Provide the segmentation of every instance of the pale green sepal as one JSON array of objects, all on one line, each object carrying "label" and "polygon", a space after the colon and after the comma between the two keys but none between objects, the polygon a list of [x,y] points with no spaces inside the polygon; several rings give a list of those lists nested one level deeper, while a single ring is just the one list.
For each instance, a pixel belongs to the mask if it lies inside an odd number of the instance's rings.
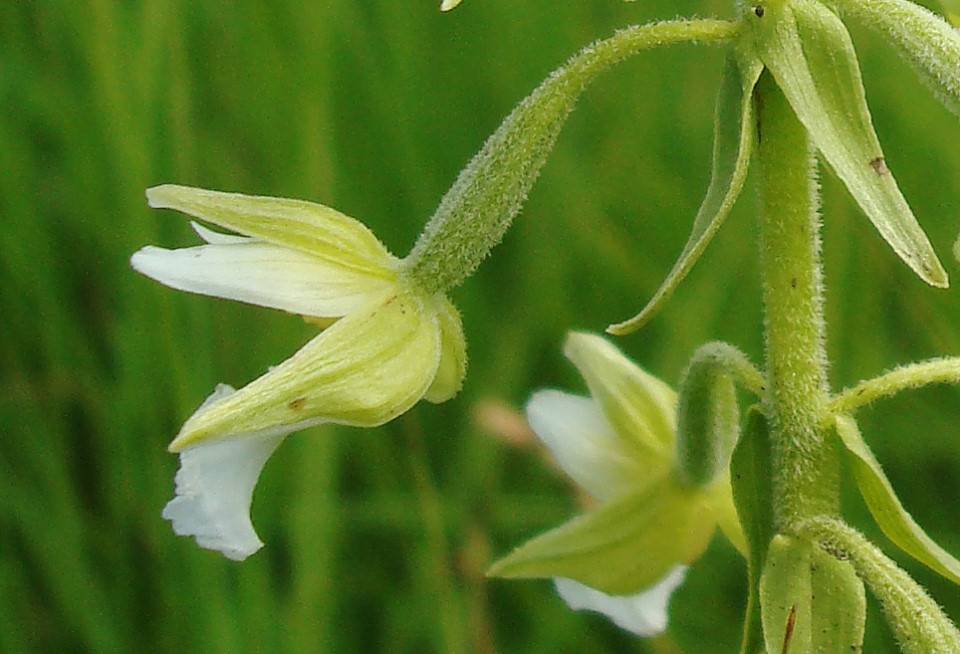
[{"label": "pale green sepal", "polygon": [[510,578],[534,578],[557,577],[570,578],[608,594],[628,595],[651,586],[676,565],[689,563],[699,557],[706,548],[716,525],[712,512],[713,498],[706,493],[681,487],[667,477],[582,515],[526,543],[491,567],[487,575]]},{"label": "pale green sepal", "polygon": [[368,228],[358,221],[326,206],[301,200],[245,195],[167,184],[148,189],[146,195],[150,207],[173,209],[242,234],[305,253],[375,277],[393,279],[398,263]]},{"label": "pale green sepal", "polygon": [[[829,4],[835,5],[845,16],[852,17],[879,32],[898,47],[901,55],[914,69],[942,103],[956,115],[960,115],[960,33],[938,15],[915,3],[905,0],[829,0]],[[953,0],[941,2],[948,10],[947,16],[957,25],[960,14],[960,4]]]},{"label": "pale green sepal", "polygon": [[866,612],[865,589],[850,562],[839,560],[812,543],[785,535],[776,535],[770,544],[760,582],[760,596],[763,628],[767,654],[830,654],[862,651]]},{"label": "pale green sepal", "polygon": [[638,465],[647,469],[660,469],[672,462],[675,430],[676,393],[670,386],[646,372],[622,354],[619,349],[602,337],[590,333],[570,332],[564,346],[564,353],[577,367],[610,425],[631,447]]},{"label": "pale green sepal", "polygon": [[938,573],[955,583],[960,583],[960,562],[934,542],[914,520],[901,504],[878,462],[864,440],[853,418],[843,415],[836,415],[836,429],[849,455],[852,470],[861,494],[874,518],[888,538],[905,552]]},{"label": "pale green sepal", "polygon": [[[924,280],[935,287],[948,287],[948,278],[925,234],[910,210],[885,162],[884,156],[873,128],[853,46],[848,33],[839,18],[823,4],[814,0],[793,0],[782,7],[768,9],[762,18],[756,17],[749,22],[757,26],[755,46],[816,146],[846,186],[863,211],[902,260]],[[761,115],[760,138],[763,139]]]},{"label": "pale green sepal", "polygon": [[661,309],[701,256],[731,210],[742,189],[747,173],[755,139],[752,93],[763,67],[762,61],[732,51],[727,57],[716,107],[712,171],[710,184],[695,219],[691,233],[679,257],[658,290],[639,314],[628,320],[608,327],[607,332],[619,335],[627,334],[639,329]]},{"label": "pale green sepal", "polygon": [[757,407],[751,407],[748,412],[745,427],[731,457],[730,474],[734,502],[747,543],[748,557],[748,599],[740,654],[756,654],[764,649],[759,596],[759,583],[769,545],[774,535],[773,524],[773,490],[771,474],[772,468],[768,426],[765,415]]},{"label": "pale green sepal", "polygon": [[341,319],[312,340],[291,357],[261,377],[230,395],[201,408],[185,424],[169,449],[174,452],[209,440],[228,440],[239,435],[252,436],[284,425],[330,423],[369,427],[385,423],[406,411],[422,398],[434,379],[441,356],[441,329],[434,301],[412,293],[402,292],[382,296],[363,308]]},{"label": "pale green sepal", "polygon": [[454,397],[460,390],[466,373],[467,359],[466,346],[461,317],[455,306],[447,298],[440,297],[434,300],[437,306],[441,337],[441,353],[439,365],[433,382],[424,396],[426,400],[435,403],[442,403]]},{"label": "pale green sepal", "polygon": [[960,632],[939,606],[918,583],[861,534],[837,519],[825,517],[815,517],[797,525],[802,535],[819,540],[822,547],[840,557],[849,559],[856,571],[880,602],[887,621],[897,640],[903,654],[955,654],[960,651]]}]

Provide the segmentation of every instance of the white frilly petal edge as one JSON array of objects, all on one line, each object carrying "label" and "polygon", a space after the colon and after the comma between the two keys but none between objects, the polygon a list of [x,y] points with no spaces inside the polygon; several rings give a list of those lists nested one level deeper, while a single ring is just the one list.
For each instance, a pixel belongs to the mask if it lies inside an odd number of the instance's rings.
[{"label": "white frilly petal edge", "polygon": [[[186,449],[180,455],[180,467],[175,477],[176,495],[163,509],[161,516],[171,522],[175,534],[195,537],[197,544],[204,548],[218,551],[231,560],[242,561],[264,546],[251,524],[250,509],[254,487],[266,462],[288,433],[309,425],[299,424],[267,432],[231,438],[226,441],[214,441]],[[200,408],[235,391],[229,385],[219,385]]]},{"label": "white frilly petal edge", "polygon": [[613,498],[630,490],[645,473],[632,458],[625,445],[604,417],[598,405],[593,399],[550,389],[535,392],[524,407],[529,424],[538,437],[550,451],[557,463],[569,477],[595,498],[602,501]]},{"label": "white frilly petal edge", "polygon": [[633,595],[625,596],[612,596],[570,579],[554,578],[554,584],[557,592],[573,610],[588,610],[602,613],[620,627],[639,636],[652,636],[663,632],[666,628],[668,620],[667,610],[671,594],[682,583],[688,566],[676,566],[652,587]]}]

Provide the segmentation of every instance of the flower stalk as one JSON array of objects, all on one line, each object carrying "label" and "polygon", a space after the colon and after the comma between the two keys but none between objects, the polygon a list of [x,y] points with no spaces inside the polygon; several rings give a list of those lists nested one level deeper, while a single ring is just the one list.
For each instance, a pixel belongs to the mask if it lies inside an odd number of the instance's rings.
[{"label": "flower stalk", "polygon": [[426,292],[445,292],[458,285],[477,269],[480,263],[501,240],[519,211],[549,154],[565,121],[583,90],[603,72],[632,55],[651,48],[685,42],[722,42],[732,39],[740,28],[739,24],[720,20],[681,20],[631,27],[585,48],[552,74],[512,111],[463,170],[444,197],[404,262],[405,276]]}]

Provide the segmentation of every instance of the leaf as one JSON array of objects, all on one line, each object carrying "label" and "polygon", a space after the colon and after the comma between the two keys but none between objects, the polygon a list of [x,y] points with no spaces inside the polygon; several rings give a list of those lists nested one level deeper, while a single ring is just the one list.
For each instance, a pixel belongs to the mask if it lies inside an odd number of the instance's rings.
[{"label": "leaf", "polygon": [[864,587],[850,562],[838,560],[812,543],[784,535],[776,535],[770,544],[760,582],[761,613],[767,654],[806,654],[862,651],[866,605]]},{"label": "leaf", "polygon": [[[836,6],[843,14],[854,18],[887,37],[889,41],[898,47],[901,55],[914,69],[942,103],[955,114],[960,116],[960,33],[938,15],[915,3],[903,0],[829,0],[829,4]],[[941,1],[948,10],[948,15],[956,22],[959,10],[956,0]]]},{"label": "leaf", "polygon": [[780,8],[767,10],[763,17],[751,21],[756,27],[758,51],[816,146],[882,236],[907,265],[926,282],[937,287],[948,287],[948,278],[930,243],[906,202],[885,162],[885,158],[873,128],[853,46],[848,33],[839,18],[823,5],[812,0],[794,0]]},{"label": "leaf", "polygon": [[706,548],[717,523],[712,513],[713,498],[710,494],[680,487],[668,476],[642,490],[607,503],[525,543],[490,568],[487,575],[509,578],[563,577],[573,579],[605,593],[616,595],[632,594],[651,586],[676,565],[689,563],[699,557]]},{"label": "leaf", "polygon": [[753,114],[752,92],[764,66],[758,59],[732,52],[727,58],[716,105],[714,142],[711,181],[704,199],[695,218],[691,233],[678,259],[657,291],[641,312],[631,319],[608,327],[608,333],[623,335],[639,329],[660,310],[692,268],[723,223],[736,201],[743,187],[754,145],[755,129]]},{"label": "leaf", "polygon": [[759,582],[768,546],[773,536],[773,515],[769,433],[766,418],[758,407],[752,407],[748,412],[746,425],[731,457],[730,474],[734,501],[747,542],[749,551],[748,560],[749,591],[741,654],[752,654],[763,649],[763,639],[759,597]]},{"label": "leaf", "polygon": [[874,518],[888,538],[905,552],[938,573],[955,583],[960,583],[960,562],[934,542],[914,520],[901,504],[880,465],[864,440],[853,418],[838,414],[835,419],[837,431],[849,455],[852,470],[861,494]]}]

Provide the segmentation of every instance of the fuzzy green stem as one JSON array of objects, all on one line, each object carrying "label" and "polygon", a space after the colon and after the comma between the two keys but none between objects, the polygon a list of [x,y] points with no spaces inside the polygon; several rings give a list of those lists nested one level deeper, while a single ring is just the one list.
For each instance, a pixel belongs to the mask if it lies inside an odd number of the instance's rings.
[{"label": "fuzzy green stem", "polygon": [[900,391],[919,388],[930,384],[941,383],[960,384],[960,357],[951,357],[931,360],[904,365],[875,378],[861,382],[852,388],[844,391],[835,397],[828,407],[829,415],[840,413],[849,413],[878,399],[890,396]]},{"label": "fuzzy green stem", "polygon": [[814,158],[805,128],[801,125],[771,75],[764,73],[756,88],[758,131],[760,256],[765,316],[767,387],[763,405],[771,423],[775,523],[777,531],[788,532],[797,520],[813,515],[834,515],[838,512],[839,478],[837,447],[820,425],[828,395],[819,229],[818,192]]},{"label": "fuzzy green stem", "polygon": [[408,279],[427,292],[443,292],[455,287],[471,274],[494,246],[499,243],[525,199],[549,153],[563,124],[583,90],[601,73],[632,55],[654,47],[692,41],[719,42],[731,39],[739,29],[739,23],[715,20],[663,22],[624,29],[611,37],[588,46],[552,74],[512,111],[465,168],[445,196],[404,262],[404,271]]},{"label": "fuzzy green stem", "polygon": [[818,542],[821,548],[840,559],[849,559],[860,577],[864,580],[878,599],[903,652],[907,654],[955,654],[960,646],[960,632],[925,590],[893,561],[860,533],[836,518],[814,516],[796,525],[799,535]]}]

